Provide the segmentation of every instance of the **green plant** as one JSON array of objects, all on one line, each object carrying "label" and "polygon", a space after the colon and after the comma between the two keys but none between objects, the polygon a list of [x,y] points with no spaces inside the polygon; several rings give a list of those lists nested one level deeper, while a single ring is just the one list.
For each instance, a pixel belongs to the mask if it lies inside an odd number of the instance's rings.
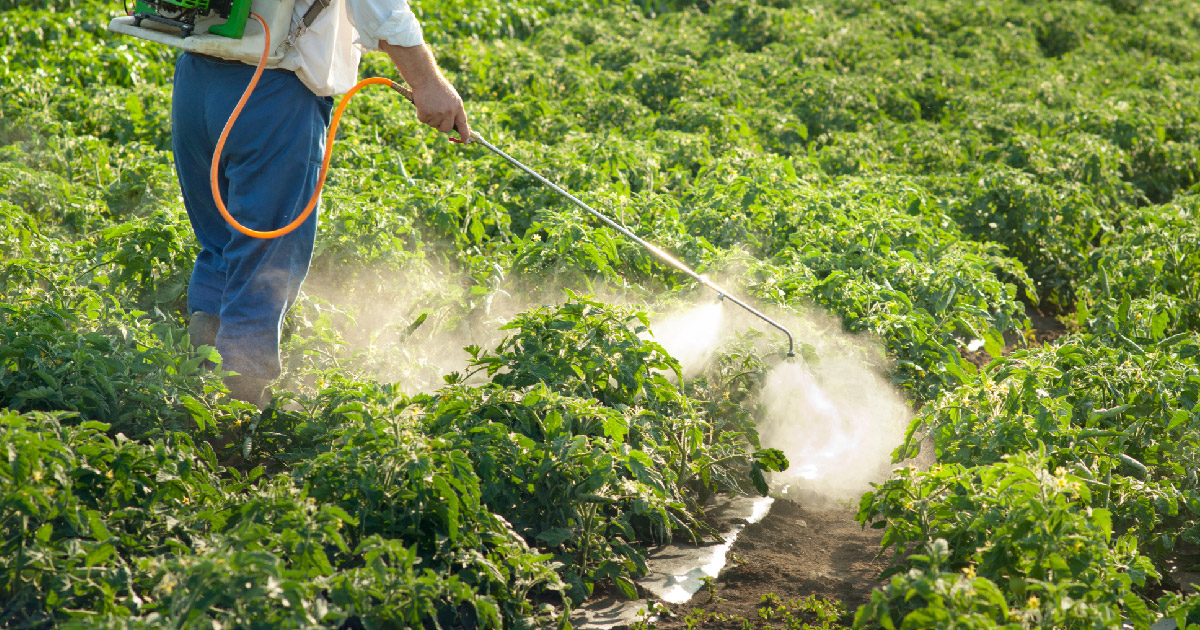
[{"label": "green plant", "polygon": [[[447,146],[390,93],[363,94],[342,124],[322,208],[313,279],[287,323],[287,392],[265,415],[219,401],[219,380],[183,342],[183,289],[194,251],[169,156],[172,49],[106,30],[120,3],[96,0],[0,1],[0,364],[4,581],[0,625],[102,627],[419,625],[517,627],[565,620],[560,593],[577,600],[604,579],[630,591],[646,544],[698,534],[695,506],[711,491],[765,491],[765,473],[785,464],[755,439],[756,391],[779,346],[761,336],[732,341],[692,380],[658,347],[638,339],[639,313],[691,298],[694,285],[655,257],[578,214],[555,195],[480,149]],[[1185,0],[1074,2],[915,2],[751,0],[548,3],[436,0],[416,7],[443,67],[469,104],[473,127],[645,237],[771,310],[827,309],[846,331],[878,338],[889,354],[880,364],[919,410],[905,454],[928,434],[943,466],[925,474],[900,473],[867,496],[862,508],[907,555],[864,611],[861,624],[978,627],[1109,627],[1159,614],[1197,625],[1196,599],[1155,580],[1178,541],[1195,542],[1198,503],[1196,241],[1200,12]],[[446,385],[425,344],[466,337],[511,318],[508,340],[467,355],[468,367]],[[1048,348],[1033,344],[1026,306],[1050,307],[1074,332]],[[532,311],[566,286],[605,296]],[[773,600],[754,624],[804,618],[792,604]],[[367,55],[362,74],[393,74],[385,55]]]}]

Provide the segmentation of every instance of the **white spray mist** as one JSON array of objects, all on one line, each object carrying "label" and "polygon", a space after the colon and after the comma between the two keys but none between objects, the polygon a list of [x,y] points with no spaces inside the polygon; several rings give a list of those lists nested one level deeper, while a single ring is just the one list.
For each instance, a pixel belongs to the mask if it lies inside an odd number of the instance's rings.
[{"label": "white spray mist", "polygon": [[[464,319],[462,301],[469,297],[470,279],[426,261],[419,261],[402,270],[358,269],[352,284],[336,273],[327,278],[315,274],[306,283],[305,293],[336,305],[353,319],[348,330],[343,330],[341,354],[355,356],[355,361],[347,366],[367,377],[398,383],[402,392],[409,394],[432,391],[442,386],[442,375],[468,370],[469,355],[462,349],[470,344],[492,350],[508,332],[499,329],[518,314],[533,308],[561,302],[565,299],[565,288],[550,282],[535,286],[521,285],[489,294],[482,305]],[[628,303],[642,296],[629,287],[616,287],[598,282],[587,290],[599,301],[614,304]],[[401,340],[400,333],[423,312],[429,315],[425,323]]]},{"label": "white spray mist", "polygon": [[[790,469],[773,477],[774,486],[799,491],[798,497],[832,500],[854,499],[888,472],[891,451],[901,443],[910,413],[902,397],[882,375],[884,360],[878,344],[844,334],[838,322],[811,315],[803,317],[767,311],[794,332],[797,342],[814,346],[819,360],[809,365],[799,358],[779,364],[769,372],[760,395],[766,417],[758,427],[763,445],[780,449],[789,457]],[[347,350],[365,350],[372,359],[368,370],[384,380],[398,380],[409,393],[437,387],[441,374],[465,368],[467,356],[460,348],[471,343],[489,347],[500,339],[499,326],[520,311],[555,301],[544,286],[537,291],[506,293],[489,306],[483,320],[450,332],[431,322],[399,346],[351,343]],[[699,306],[683,305],[677,314],[652,320],[650,336],[680,362],[684,378],[696,377],[710,362],[721,344],[731,335],[755,328],[767,334],[760,340],[762,353],[780,350],[772,328],[733,305],[709,301]],[[410,323],[421,305],[437,307],[448,286],[461,286],[462,281],[443,270],[419,266],[401,273],[373,273],[379,289],[350,295],[337,291],[321,291],[313,282],[314,292],[354,312],[361,340],[374,339],[375,333]],[[613,303],[629,303],[628,295],[601,287],[601,300]]]},{"label": "white spray mist", "polygon": [[[857,499],[874,482],[882,481],[891,471],[891,452],[902,443],[911,413],[906,401],[884,375],[888,364],[881,343],[865,335],[851,335],[843,332],[840,322],[822,315],[818,309],[811,309],[803,316],[767,309],[761,309],[792,332],[798,345],[810,345],[817,358],[810,362],[798,357],[781,362],[769,370],[759,394],[765,417],[757,426],[763,446],[781,449],[789,459],[789,470],[772,476],[772,485],[803,501],[823,503]],[[765,334],[758,346],[761,354],[780,353],[783,340],[760,319],[727,304],[721,336],[757,329]],[[736,277],[726,284],[737,286]]]},{"label": "white spray mist", "polygon": [[892,451],[901,443],[909,416],[908,408],[901,397],[887,381],[852,357],[825,356],[814,369],[801,362],[785,362],[772,369],[760,394],[767,418],[758,426],[763,445],[781,449],[790,458],[789,470],[776,476],[773,481],[830,500],[854,499],[869,488],[869,484],[886,476]]},{"label": "white spray mist", "polygon": [[721,303],[713,302],[674,315],[652,321],[650,327],[651,333],[648,337],[659,344],[680,363],[683,377],[689,379],[700,373],[710,362],[720,342],[725,310]]}]

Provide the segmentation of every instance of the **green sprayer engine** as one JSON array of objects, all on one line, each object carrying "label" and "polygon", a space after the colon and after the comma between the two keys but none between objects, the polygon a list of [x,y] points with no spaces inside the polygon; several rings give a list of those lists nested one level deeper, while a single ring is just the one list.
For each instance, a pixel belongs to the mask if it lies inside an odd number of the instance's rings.
[{"label": "green sprayer engine", "polygon": [[214,13],[227,21],[222,24],[210,26],[208,32],[213,34],[235,39],[239,39],[243,36],[253,0],[137,0],[133,14],[135,25],[140,26],[144,19],[180,28],[181,37],[189,37],[196,28],[196,19]]}]

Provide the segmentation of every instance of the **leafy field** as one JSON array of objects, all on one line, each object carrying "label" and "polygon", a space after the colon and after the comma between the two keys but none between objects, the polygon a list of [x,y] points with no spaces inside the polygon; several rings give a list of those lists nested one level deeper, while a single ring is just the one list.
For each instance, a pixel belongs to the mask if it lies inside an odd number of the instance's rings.
[{"label": "leafy field", "polygon": [[[526,627],[559,623],[599,584],[633,595],[648,545],[706,534],[699,505],[713,491],[759,492],[784,457],[757,442],[758,389],[781,350],[761,335],[736,338],[694,379],[659,345],[638,335],[648,318],[708,296],[641,248],[598,226],[482,149],[446,144],[389,91],[363,93],[349,109],[333,156],[309,290],[288,318],[283,394],[266,414],[227,401],[186,340],[184,294],[195,246],[178,193],[168,145],[173,50],[105,32],[120,4],[90,0],[0,0],[0,534],[0,627]],[[848,332],[867,333],[887,347],[889,377],[917,411],[901,456],[929,440],[939,461],[930,471],[902,470],[861,498],[859,520],[883,529],[894,568],[852,622],[859,628],[1147,628],[1160,614],[1200,626],[1200,599],[1172,579],[1174,567],[1200,563],[1200,6],[1182,0],[1029,2],[716,0],[584,4],[431,0],[415,5],[442,63],[482,134],[694,266],[780,313],[829,311]],[[1062,320],[1070,334],[1043,345],[1026,314],[1033,308]],[[449,345],[462,369],[446,374],[426,351]],[[494,330],[493,341],[461,352],[450,342]],[[385,57],[371,55],[361,74],[391,76]],[[980,369],[965,357],[979,344],[994,360]]]}]

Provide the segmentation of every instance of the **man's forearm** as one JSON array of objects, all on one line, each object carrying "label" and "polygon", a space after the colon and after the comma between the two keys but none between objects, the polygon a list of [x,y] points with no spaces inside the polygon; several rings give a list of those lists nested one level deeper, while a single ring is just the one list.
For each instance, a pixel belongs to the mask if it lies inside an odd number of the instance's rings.
[{"label": "man's forearm", "polygon": [[393,45],[385,41],[379,41],[380,49],[388,55],[406,82],[416,90],[424,89],[434,82],[445,81],[428,46],[424,44],[408,47]]}]

